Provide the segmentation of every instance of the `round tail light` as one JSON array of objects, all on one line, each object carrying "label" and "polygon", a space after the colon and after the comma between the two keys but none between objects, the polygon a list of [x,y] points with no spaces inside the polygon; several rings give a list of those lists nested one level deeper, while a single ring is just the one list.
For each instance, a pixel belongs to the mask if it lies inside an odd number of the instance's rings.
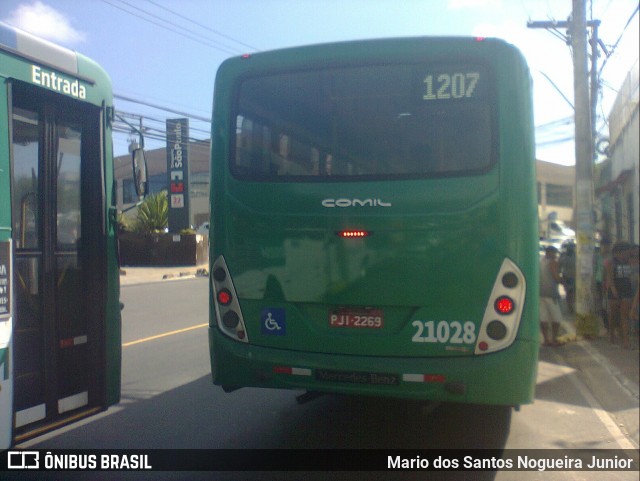
[{"label": "round tail light", "polygon": [[224,288],[217,292],[217,299],[220,304],[225,306],[230,304],[232,300],[232,296],[230,291],[228,289]]},{"label": "round tail light", "polygon": [[494,307],[497,313],[503,315],[507,315],[514,311],[515,306],[514,302],[510,297],[506,296],[501,296],[494,302]]}]

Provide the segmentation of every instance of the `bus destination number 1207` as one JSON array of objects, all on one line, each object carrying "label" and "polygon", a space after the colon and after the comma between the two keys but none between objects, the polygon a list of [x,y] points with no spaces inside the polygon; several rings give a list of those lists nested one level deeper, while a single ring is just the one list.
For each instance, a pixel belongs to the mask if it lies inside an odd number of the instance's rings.
[{"label": "bus destination number 1207", "polygon": [[472,98],[476,89],[477,84],[480,78],[480,72],[471,72],[463,73],[459,72],[454,74],[444,73],[433,75],[429,74],[424,78],[425,90],[422,98],[427,101],[434,100],[444,100],[455,99]]}]

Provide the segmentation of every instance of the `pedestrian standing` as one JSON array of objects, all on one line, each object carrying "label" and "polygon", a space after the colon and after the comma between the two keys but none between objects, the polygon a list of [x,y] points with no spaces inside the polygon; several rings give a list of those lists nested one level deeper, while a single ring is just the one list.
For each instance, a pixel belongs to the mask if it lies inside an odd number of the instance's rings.
[{"label": "pedestrian standing", "polygon": [[607,301],[607,290],[605,276],[606,265],[611,262],[610,258],[611,244],[609,240],[603,238],[597,251],[596,256],[596,260],[594,270],[594,276],[596,283],[596,311],[599,312],[602,318],[604,326],[608,331],[609,328],[608,324]]},{"label": "pedestrian standing", "polygon": [[563,245],[563,250],[560,256],[559,266],[562,283],[565,289],[566,295],[566,302],[569,313],[575,313],[576,279],[576,262],[575,243],[572,241],[566,241]]},{"label": "pedestrian standing", "polygon": [[557,259],[558,249],[552,246],[545,248],[545,255],[540,261],[540,297],[539,304],[540,326],[544,341],[544,345],[555,347],[561,345],[558,340],[559,331],[562,315],[559,304],[559,295],[558,286],[561,281]]},{"label": "pedestrian standing", "polygon": [[632,289],[632,284],[631,280],[632,272],[631,266],[629,262],[629,257],[631,246],[625,242],[616,242],[612,249],[612,258],[611,262],[607,264],[607,278],[608,294],[609,316],[609,339],[611,343],[615,343],[620,340],[623,348],[630,349],[629,329],[630,325],[629,318],[629,314],[634,293]]}]

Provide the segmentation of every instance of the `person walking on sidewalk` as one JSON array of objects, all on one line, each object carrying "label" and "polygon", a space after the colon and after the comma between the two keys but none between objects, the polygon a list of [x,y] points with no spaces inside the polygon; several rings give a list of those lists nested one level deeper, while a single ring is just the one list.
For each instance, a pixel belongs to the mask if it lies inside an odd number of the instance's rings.
[{"label": "person walking on sidewalk", "polygon": [[630,326],[629,316],[633,295],[631,278],[632,270],[629,261],[630,250],[631,246],[626,242],[618,242],[613,246],[612,253],[612,260],[607,266],[608,305],[609,307],[609,339],[611,343],[616,343],[619,337],[622,343],[622,347],[626,349],[630,348],[629,330]]},{"label": "person walking on sidewalk", "polygon": [[566,304],[570,313],[575,313],[576,285],[576,260],[575,243],[571,239],[563,244],[559,262],[560,274],[566,293]]},{"label": "person walking on sidewalk", "polygon": [[539,303],[540,319],[540,326],[544,341],[544,345],[555,347],[561,345],[558,340],[559,329],[562,316],[559,304],[559,295],[558,286],[561,281],[557,259],[558,249],[552,246],[548,246],[545,251],[545,255],[540,261],[540,299]]},{"label": "person walking on sidewalk", "polygon": [[605,238],[601,242],[596,254],[596,259],[594,267],[594,276],[596,283],[596,312],[600,314],[605,328],[609,329],[608,321],[607,298],[606,273],[606,267],[611,261],[611,244],[609,240]]},{"label": "person walking on sidewalk", "polygon": [[632,301],[630,312],[630,319],[632,326],[632,348],[635,349],[638,347],[639,340],[640,322],[640,311],[639,307],[640,299],[640,289],[636,287],[636,291]]}]

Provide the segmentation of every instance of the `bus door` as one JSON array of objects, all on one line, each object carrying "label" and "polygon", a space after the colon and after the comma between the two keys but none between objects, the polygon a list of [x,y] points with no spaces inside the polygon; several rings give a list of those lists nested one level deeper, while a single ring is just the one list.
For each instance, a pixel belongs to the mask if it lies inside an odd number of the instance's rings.
[{"label": "bus door", "polygon": [[65,420],[96,405],[101,396],[99,392],[101,340],[100,326],[102,298],[96,273],[102,269],[94,263],[100,248],[99,235],[95,232],[101,230],[100,201],[100,109],[86,106],[76,101],[38,92],[20,83],[13,86],[11,113],[12,191],[12,234],[14,249],[14,284],[16,306],[14,312],[14,432],[19,435]]}]

